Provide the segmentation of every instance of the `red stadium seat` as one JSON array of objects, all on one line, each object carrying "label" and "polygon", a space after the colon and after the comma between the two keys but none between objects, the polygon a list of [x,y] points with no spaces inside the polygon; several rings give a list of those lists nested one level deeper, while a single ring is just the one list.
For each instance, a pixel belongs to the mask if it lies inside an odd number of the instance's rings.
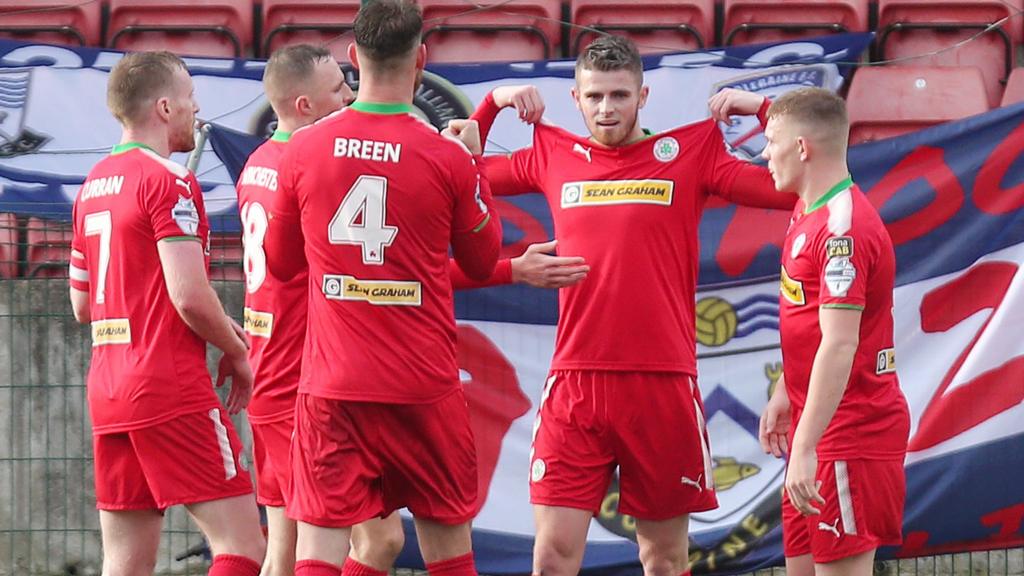
[{"label": "red stadium seat", "polygon": [[[714,0],[636,0],[570,0],[572,24],[625,35],[634,40],[642,53],[650,53],[701,49],[714,43]],[[573,54],[578,54],[581,48],[595,39],[597,34],[576,28],[572,35],[571,49]]]},{"label": "red stadium seat", "polygon": [[868,30],[869,0],[775,0],[771,3],[760,0],[725,0],[723,33],[725,45],[740,45],[781,41],[841,32],[864,32]]},{"label": "red stadium seat", "polygon": [[0,0],[0,36],[17,40],[46,43],[97,46],[101,40],[101,6],[99,1],[83,2],[69,2],[62,0]]},{"label": "red stadium seat", "polygon": [[300,43],[307,43],[317,45],[326,44],[338,61],[348,61],[347,50],[348,45],[353,42],[352,25],[361,4],[360,0],[264,0],[262,6],[263,25],[262,54],[266,58],[275,50],[284,46]]},{"label": "red stadium seat", "polygon": [[244,250],[239,233],[226,234],[212,234],[210,241],[210,280],[244,281],[243,263],[244,259]]},{"label": "red stadium seat", "polygon": [[110,0],[110,13],[106,46],[118,50],[167,50],[183,55],[221,57],[243,57],[251,52],[253,22],[253,10],[251,0],[177,0],[169,3],[162,0]]},{"label": "red stadium seat", "polygon": [[990,106],[997,106],[1002,92],[1001,81],[1006,79],[1014,63],[1014,45],[1020,42],[1024,32],[1019,18],[1012,18],[1000,26],[961,46],[951,49],[956,44],[977,34],[989,26],[1024,9],[1024,0],[879,0],[878,41],[878,56],[883,59],[897,59],[928,54],[943,49],[948,49],[941,53],[899,62],[900,65],[957,67],[974,66],[982,70]]},{"label": "red stadium seat", "polygon": [[27,228],[27,273],[27,277],[64,278],[68,277],[68,271],[72,230],[70,223],[32,217],[28,219]]},{"label": "red stadium seat", "polygon": [[982,113],[989,109],[981,72],[975,68],[889,67],[861,68],[855,73],[847,98],[850,123],[850,143],[854,144],[896,136],[948,121]]},{"label": "red stadium seat", "polygon": [[[561,5],[559,0],[476,0],[469,2],[462,0],[418,0],[423,9],[424,37],[429,62],[523,61],[553,58],[560,55],[561,29]],[[474,5],[484,7],[496,5],[489,9],[477,9]]]},{"label": "red stadium seat", "polygon": [[1024,101],[1024,68],[1015,68],[1010,75],[1007,85],[1002,97],[1001,106],[1006,106]]},{"label": "red stadium seat", "polygon": [[2,213],[0,216],[0,278],[12,278],[16,276],[18,272],[18,235],[17,220],[14,214]]}]

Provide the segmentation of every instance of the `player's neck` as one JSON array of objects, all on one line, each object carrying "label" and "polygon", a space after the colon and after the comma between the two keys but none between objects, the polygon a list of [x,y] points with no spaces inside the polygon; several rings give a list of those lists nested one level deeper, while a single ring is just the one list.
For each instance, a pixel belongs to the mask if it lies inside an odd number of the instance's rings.
[{"label": "player's neck", "polygon": [[300,128],[304,127],[313,123],[313,121],[304,123],[290,119],[279,117],[275,131],[289,134],[293,133]]},{"label": "player's neck", "polygon": [[143,145],[162,157],[167,158],[170,156],[170,148],[166,134],[158,134],[153,131],[135,129],[126,127],[123,131],[119,144],[137,143]]},{"label": "player's neck", "polygon": [[359,89],[356,100],[365,103],[388,104],[402,104],[413,105],[415,79],[397,74],[387,80],[373,76],[365,75],[360,80]]},{"label": "player's neck", "polygon": [[834,188],[849,177],[849,169],[844,161],[826,163],[815,169],[809,169],[798,191],[800,197],[805,207],[810,207]]}]

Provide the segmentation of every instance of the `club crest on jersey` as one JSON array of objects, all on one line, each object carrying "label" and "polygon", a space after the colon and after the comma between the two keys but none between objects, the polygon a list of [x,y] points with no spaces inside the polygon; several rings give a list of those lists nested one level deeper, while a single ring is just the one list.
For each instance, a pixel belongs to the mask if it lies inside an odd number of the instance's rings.
[{"label": "club crest on jersey", "polygon": [[666,136],[659,139],[654,143],[653,153],[655,158],[661,162],[669,162],[673,160],[678,156],[680,149],[679,143],[675,138]]},{"label": "club crest on jersey", "polygon": [[780,292],[786,300],[795,305],[804,305],[806,300],[802,284],[800,281],[792,279],[788,274],[784,266],[781,268],[780,283]]},{"label": "club crest on jersey", "polygon": [[825,282],[832,297],[842,297],[846,296],[848,291],[855,279],[857,274],[856,269],[849,257],[836,257],[829,259],[825,267]]},{"label": "club crest on jersey", "polygon": [[171,211],[171,216],[180,228],[185,234],[194,236],[197,232],[199,223],[199,215],[193,198],[187,198],[183,196],[179,196],[178,200]]},{"label": "club crest on jersey", "polygon": [[670,180],[651,180],[625,180],[568,182],[562,185],[561,208],[570,208],[591,205],[635,204],[649,204],[672,205],[674,183]]},{"label": "club crest on jersey", "polygon": [[833,237],[826,240],[826,257],[830,259],[837,257],[852,257],[854,248],[853,238],[848,236],[843,236],[839,237]]},{"label": "club crest on jersey", "polygon": [[795,259],[799,254],[806,242],[806,233],[801,233],[795,238],[793,243],[791,249],[790,255],[791,259]]}]

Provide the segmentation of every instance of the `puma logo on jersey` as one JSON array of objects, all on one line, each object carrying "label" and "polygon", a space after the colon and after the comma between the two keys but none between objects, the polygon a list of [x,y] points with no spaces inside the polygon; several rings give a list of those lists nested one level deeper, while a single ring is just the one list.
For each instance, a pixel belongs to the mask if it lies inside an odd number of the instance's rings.
[{"label": "puma logo on jersey", "polygon": [[187,197],[191,197],[192,194],[191,185],[189,181],[178,178],[175,179],[175,184],[184,188],[185,188]]},{"label": "puma logo on jersey", "polygon": [[703,486],[700,484],[704,473],[702,473],[697,476],[696,480],[690,478],[686,476],[681,476],[680,481],[683,484],[695,487],[699,491],[703,492]]},{"label": "puma logo on jersey", "polygon": [[841,534],[838,529],[839,518],[837,518],[831,525],[824,522],[819,521],[818,526],[819,531],[825,531],[830,532],[834,534],[836,538],[840,538]]},{"label": "puma logo on jersey", "polygon": [[578,143],[574,143],[573,151],[578,153],[582,155],[587,159],[588,163],[592,163],[591,153],[592,149],[584,146]]}]

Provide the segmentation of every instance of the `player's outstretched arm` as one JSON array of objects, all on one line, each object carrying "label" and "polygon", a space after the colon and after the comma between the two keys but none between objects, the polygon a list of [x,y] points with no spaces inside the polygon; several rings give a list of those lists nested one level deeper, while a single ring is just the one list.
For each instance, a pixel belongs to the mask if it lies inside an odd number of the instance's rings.
[{"label": "player's outstretched arm", "polygon": [[717,121],[731,123],[731,116],[735,115],[748,116],[756,114],[762,127],[767,124],[767,111],[771,103],[769,99],[761,95],[752,92],[730,88],[726,88],[714,94],[709,100],[708,105],[711,117]]},{"label": "player's outstretched arm", "polygon": [[795,432],[787,471],[786,488],[795,507],[806,515],[820,512],[813,503],[824,504],[815,481],[817,462],[816,448],[840,403],[848,383],[859,340],[859,334],[862,311],[858,309],[820,307],[819,320],[822,336],[812,367],[806,404]]},{"label": "player's outstretched arm", "polygon": [[470,119],[478,122],[480,126],[481,140],[485,143],[495,119],[502,109],[509,107],[515,108],[521,121],[530,124],[540,121],[545,110],[545,105],[538,89],[532,85],[509,85],[496,88],[485,96],[474,112]]},{"label": "player's outstretched arm", "polygon": [[[767,169],[737,159],[726,151],[722,134],[716,122],[709,151],[711,156],[708,163],[709,192],[720,196],[736,204],[753,207],[791,210],[797,199],[791,195],[778,193]],[[763,96],[748,91],[726,88],[712,96],[708,104],[711,115],[716,121],[731,122],[730,115],[757,115],[763,129],[767,123],[767,112],[771,102]]]},{"label": "player's outstretched arm", "polygon": [[583,280],[589,272],[589,268],[582,257],[570,257],[552,255],[558,242],[553,240],[548,242],[532,244],[518,257],[499,260],[494,272],[486,281],[478,282],[468,278],[455,261],[451,259],[451,275],[453,287],[457,290],[487,287],[514,283],[527,285],[538,288],[555,289],[573,285]]},{"label": "player's outstretched arm", "polygon": [[207,279],[202,245],[201,241],[179,241],[161,240],[157,244],[166,286],[172,303],[182,319],[196,334],[225,353],[220,363],[217,384],[222,385],[229,376],[232,380],[232,387],[227,406],[231,414],[237,413],[247,405],[252,392],[253,376],[247,360],[248,345],[241,327],[226,315],[217,295]]}]

